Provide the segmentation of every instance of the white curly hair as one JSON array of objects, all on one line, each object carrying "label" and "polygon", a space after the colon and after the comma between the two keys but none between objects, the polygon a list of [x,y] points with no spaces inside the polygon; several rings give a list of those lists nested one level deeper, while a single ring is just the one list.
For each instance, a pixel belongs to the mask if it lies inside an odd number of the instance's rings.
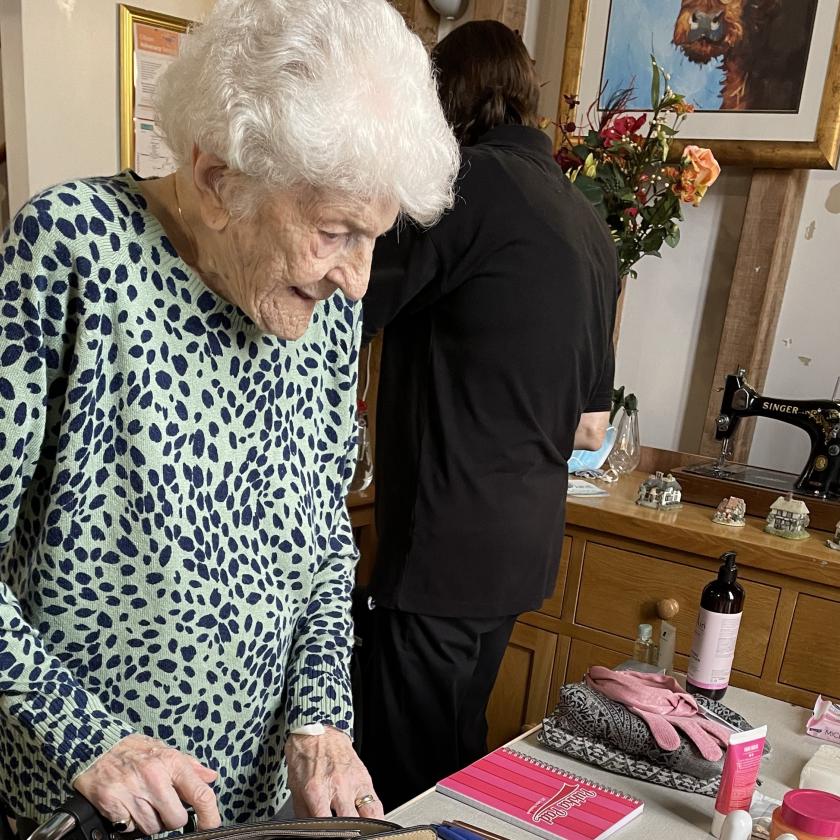
[{"label": "white curly hair", "polygon": [[425,225],[433,224],[453,202],[453,184],[459,165],[459,150],[441,108],[429,58],[418,38],[410,32],[398,12],[384,0],[219,0],[204,22],[192,29],[180,56],[163,75],[156,106],[162,129],[179,165],[190,163],[194,144],[224,161],[234,176],[228,192],[241,215],[249,215],[270,192],[306,184],[321,190],[334,190],[357,198],[397,200],[403,214]]}]

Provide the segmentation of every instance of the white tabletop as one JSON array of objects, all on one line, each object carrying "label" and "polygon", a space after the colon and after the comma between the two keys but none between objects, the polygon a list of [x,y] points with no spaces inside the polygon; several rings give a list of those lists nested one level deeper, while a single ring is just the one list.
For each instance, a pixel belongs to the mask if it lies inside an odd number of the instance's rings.
[{"label": "white tabletop", "polygon": [[[516,748],[597,782],[619,789],[644,801],[644,812],[617,834],[622,840],[650,840],[654,838],[689,840],[708,840],[714,800],[709,797],[681,792],[609,773],[566,757],[537,743],[535,733],[517,741]],[[762,793],[779,800],[787,789],[797,786],[801,768],[822,743],[804,734],[809,711],[780,701],[743,690],[730,688],[723,702],[740,713],[754,726],[767,724],[772,753],[763,759],[760,777]],[[387,817],[402,825],[437,823],[447,820],[461,820],[486,829],[511,840],[533,840],[534,835],[448,797],[430,790],[391,812]]]}]

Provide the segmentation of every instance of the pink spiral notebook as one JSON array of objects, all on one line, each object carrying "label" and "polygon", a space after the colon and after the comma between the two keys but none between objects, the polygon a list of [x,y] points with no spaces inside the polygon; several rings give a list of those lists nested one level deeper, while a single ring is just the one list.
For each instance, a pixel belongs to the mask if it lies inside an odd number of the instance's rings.
[{"label": "pink spiral notebook", "polygon": [[502,747],[439,782],[436,787],[439,792],[464,802],[508,822],[551,840],[600,840],[611,835],[641,813],[644,806],[643,802],[616,790],[610,789],[509,748]]}]

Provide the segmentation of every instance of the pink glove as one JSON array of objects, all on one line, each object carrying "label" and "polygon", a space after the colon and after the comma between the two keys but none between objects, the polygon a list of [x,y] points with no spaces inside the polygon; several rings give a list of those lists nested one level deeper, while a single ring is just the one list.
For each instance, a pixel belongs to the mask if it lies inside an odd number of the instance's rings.
[{"label": "pink glove", "polygon": [[693,696],[683,691],[676,680],[665,675],[627,671],[615,671],[599,666],[592,666],[585,679],[588,686],[607,697],[620,703],[646,722],[659,748],[671,751],[678,748],[680,744],[679,729],[693,742],[704,758],[715,761],[722,757],[722,747],[727,745],[730,732],[726,727],[702,717],[697,702]]}]

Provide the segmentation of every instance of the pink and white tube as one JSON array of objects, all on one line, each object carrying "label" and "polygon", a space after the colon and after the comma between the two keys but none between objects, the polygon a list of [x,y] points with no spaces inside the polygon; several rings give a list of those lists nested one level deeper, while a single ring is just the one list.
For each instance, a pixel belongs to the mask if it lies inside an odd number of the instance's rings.
[{"label": "pink and white tube", "polygon": [[729,744],[726,752],[719,790],[715,804],[715,809],[711,831],[714,837],[719,838],[726,817],[730,812],[740,810],[749,811],[759,772],[767,730],[766,725],[756,729],[735,733],[729,739]]}]

